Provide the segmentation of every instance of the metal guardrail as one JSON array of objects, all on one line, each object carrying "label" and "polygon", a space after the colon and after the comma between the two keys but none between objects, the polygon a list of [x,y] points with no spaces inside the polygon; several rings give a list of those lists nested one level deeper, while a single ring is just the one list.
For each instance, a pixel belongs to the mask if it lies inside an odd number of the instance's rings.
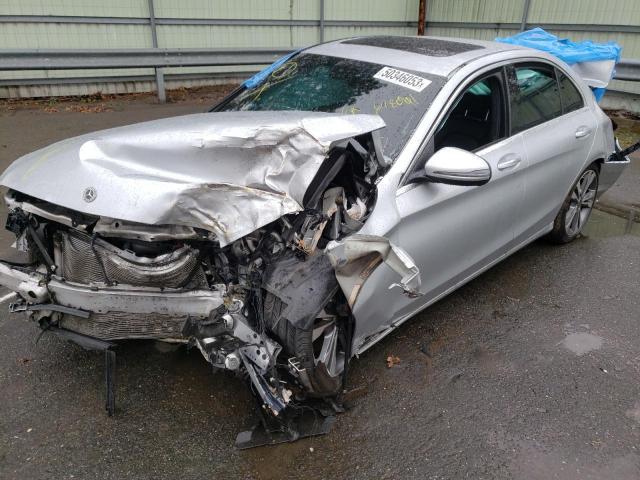
[{"label": "metal guardrail", "polygon": [[[146,48],[117,50],[109,49],[76,49],[0,50],[0,71],[97,69],[144,68],[154,68],[157,93],[160,101],[164,102],[166,97],[164,84],[165,76],[162,69],[171,67],[240,66],[255,66],[256,72],[260,65],[268,65],[284,55],[291,52],[291,48],[264,48],[242,49],[235,48],[215,49],[178,49]],[[24,85],[96,83],[120,81],[143,81],[154,80],[147,75],[139,76],[63,78],[0,80],[0,86]],[[190,74],[183,77],[196,79],[220,77],[221,74]],[[252,72],[242,72],[230,71],[231,76],[237,78],[242,75],[247,76]],[[178,79],[180,75],[168,75],[168,79]]]},{"label": "metal guardrail", "polygon": [[[270,64],[282,56],[291,52],[290,48],[264,48],[242,49],[233,48],[219,49],[172,49],[150,48],[117,50],[108,49],[62,50],[55,49],[23,50],[0,50],[0,70],[8,71],[29,70],[107,69],[128,68],[154,68],[157,72],[169,67],[220,66],[256,66]],[[29,79],[15,80],[1,80],[0,85],[53,84],[58,83],[92,83],[108,81],[117,81],[118,77],[84,77],[80,79],[35,79],[29,84]],[[640,81],[640,60],[630,59],[624,59],[616,65],[615,80]],[[164,96],[164,81],[158,82],[160,99]],[[220,77],[219,74],[195,74],[198,78]],[[139,80],[149,80],[149,76],[140,76]],[[128,76],[129,81],[137,80],[136,76]],[[231,71],[235,75],[240,73]]]},{"label": "metal guardrail", "polygon": [[16,50],[0,50],[0,70],[57,70],[80,69],[129,68],[156,68],[179,67],[253,65],[270,64],[285,54],[291,52],[291,48],[264,48],[242,49],[233,48],[221,49],[176,49],[151,48],[147,49],[80,49],[64,50],[60,49]]},{"label": "metal guardrail", "polygon": [[[150,48],[148,49],[124,49],[120,50],[108,49],[39,49],[35,50],[25,49],[0,49],[0,70],[56,70],[79,69],[131,68],[157,68],[199,66],[232,66],[269,64],[293,50],[289,48],[254,48],[250,49],[234,48],[208,49],[174,49]],[[615,79],[621,80],[640,81],[640,60],[623,58],[616,66]]]},{"label": "metal guardrail", "polygon": [[618,80],[636,81],[640,81],[640,60],[632,59],[625,59],[623,58],[620,62],[616,64],[616,69],[615,73],[614,78]]}]

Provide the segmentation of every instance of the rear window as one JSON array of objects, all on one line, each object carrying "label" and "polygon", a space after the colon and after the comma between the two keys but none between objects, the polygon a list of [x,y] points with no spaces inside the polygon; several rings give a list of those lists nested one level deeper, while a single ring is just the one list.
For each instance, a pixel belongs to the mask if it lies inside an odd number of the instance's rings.
[{"label": "rear window", "polygon": [[511,127],[512,135],[562,115],[562,104],[554,69],[543,65],[515,66],[516,85],[510,87],[511,121]]},{"label": "rear window", "polygon": [[243,91],[222,106],[219,110],[268,111],[292,110],[320,112],[333,112],[349,114],[379,114],[384,120],[387,126],[380,131],[383,153],[394,160],[404,146],[437,93],[445,82],[445,78],[421,72],[397,69],[380,64],[314,54],[299,54],[285,63],[271,74],[264,83],[253,89]]}]

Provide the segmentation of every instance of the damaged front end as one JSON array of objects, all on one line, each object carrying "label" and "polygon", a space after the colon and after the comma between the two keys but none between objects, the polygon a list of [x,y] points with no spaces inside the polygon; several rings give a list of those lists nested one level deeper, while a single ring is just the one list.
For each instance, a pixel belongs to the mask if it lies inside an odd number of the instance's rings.
[{"label": "damaged front end", "polygon": [[[176,134],[175,123],[137,126],[137,132],[116,129],[71,140],[19,160],[3,176],[0,183],[10,188],[5,200],[9,210],[6,227],[15,234],[20,258],[0,262],[0,283],[18,294],[18,300],[10,306],[11,312],[24,312],[39,326],[88,347],[109,350],[114,341],[129,339],[148,339],[182,343],[197,348],[213,367],[237,372],[248,379],[270,419],[308,399],[332,399],[341,392],[351,351],[352,318],[350,312],[358,287],[353,270],[368,268],[384,260],[403,276],[404,293],[416,294],[415,277],[410,261],[381,238],[358,236],[376,201],[376,182],[389,166],[379,147],[375,130],[384,126],[378,117],[312,114],[252,115],[226,113],[181,122],[182,136]],[[72,185],[54,183],[60,167],[79,179]],[[330,423],[314,423],[308,434],[323,433]],[[238,442],[249,447],[257,440],[245,437]],[[163,146],[175,155],[169,165]],[[254,125],[239,126],[250,118]],[[163,134],[169,131],[172,143]]]}]

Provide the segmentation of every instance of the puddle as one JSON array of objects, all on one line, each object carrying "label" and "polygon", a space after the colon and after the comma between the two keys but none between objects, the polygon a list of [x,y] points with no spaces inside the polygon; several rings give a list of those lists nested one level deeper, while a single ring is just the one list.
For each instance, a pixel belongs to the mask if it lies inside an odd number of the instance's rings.
[{"label": "puddle", "polygon": [[585,354],[591,351],[600,349],[604,340],[601,337],[587,333],[573,333],[566,336],[562,343],[564,347],[571,351],[578,356]]},{"label": "puddle", "polygon": [[640,402],[636,402],[633,408],[626,411],[626,415],[637,422],[640,423]]},{"label": "puddle", "polygon": [[600,210],[594,209],[592,212],[583,232],[586,237],[599,238],[604,238],[624,235],[627,234],[640,236],[640,224],[636,221],[631,220],[607,213]]}]

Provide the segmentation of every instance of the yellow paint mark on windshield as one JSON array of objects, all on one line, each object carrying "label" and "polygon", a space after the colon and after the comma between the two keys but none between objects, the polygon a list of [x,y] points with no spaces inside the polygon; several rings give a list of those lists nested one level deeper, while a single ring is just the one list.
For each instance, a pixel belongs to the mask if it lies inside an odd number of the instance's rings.
[{"label": "yellow paint mark on windshield", "polygon": [[290,79],[296,75],[298,70],[298,63],[294,61],[290,62],[287,62],[274,70],[265,82],[254,92],[252,100],[257,100],[263,92],[272,86]]},{"label": "yellow paint mark on windshield", "polygon": [[379,103],[375,101],[373,105],[374,114],[378,114],[383,110],[400,108],[406,106],[416,105],[419,103],[412,94],[406,95],[399,95],[395,97],[385,100]]},{"label": "yellow paint mark on windshield", "polygon": [[294,61],[288,62],[275,69],[270,76],[270,80],[285,80],[294,76],[297,72],[298,64]]},{"label": "yellow paint mark on windshield", "polygon": [[351,115],[359,114],[361,110],[358,107],[350,105],[345,105],[340,109],[340,113],[345,114],[353,114]]}]

